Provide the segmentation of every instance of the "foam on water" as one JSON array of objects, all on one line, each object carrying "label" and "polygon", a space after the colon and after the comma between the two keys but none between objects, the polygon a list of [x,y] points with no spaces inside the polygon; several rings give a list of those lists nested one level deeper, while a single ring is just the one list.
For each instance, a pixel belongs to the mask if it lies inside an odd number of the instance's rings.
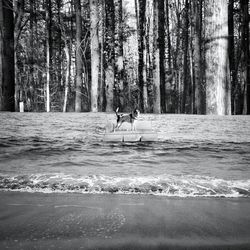
[{"label": "foam on water", "polygon": [[4,175],[0,176],[0,190],[5,191],[10,191],[41,192],[46,193],[51,192],[68,193],[72,192],[79,193],[103,193],[136,194],[159,195],[173,197],[250,197],[250,180],[225,180],[206,176],[192,175],[185,175],[175,176],[171,175],[155,176],[123,177],[107,176],[103,175],[77,176],[61,174],[35,174],[31,175],[8,176]]}]

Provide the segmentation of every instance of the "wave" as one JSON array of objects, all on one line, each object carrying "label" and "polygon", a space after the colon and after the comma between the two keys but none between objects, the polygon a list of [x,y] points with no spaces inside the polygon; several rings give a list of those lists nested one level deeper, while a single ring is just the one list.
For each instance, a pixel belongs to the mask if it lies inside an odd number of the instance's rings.
[{"label": "wave", "polygon": [[107,193],[130,194],[146,194],[159,195],[173,197],[250,197],[250,180],[227,180],[204,176],[194,175],[186,175],[179,176],[167,175],[151,177],[147,176],[133,177],[113,177],[101,175],[79,176],[60,174],[34,174],[30,175],[22,175],[14,176],[0,175],[0,190],[5,191],[10,191],[41,192],[45,193],[56,192],[94,193]]}]

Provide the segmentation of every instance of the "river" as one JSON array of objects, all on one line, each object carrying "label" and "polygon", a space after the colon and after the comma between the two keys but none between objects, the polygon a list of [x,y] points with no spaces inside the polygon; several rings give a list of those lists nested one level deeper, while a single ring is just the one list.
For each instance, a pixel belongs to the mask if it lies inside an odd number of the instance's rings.
[{"label": "river", "polygon": [[158,142],[114,143],[102,141],[105,124],[109,121],[115,121],[115,114],[107,113],[16,113],[2,112],[0,118],[0,190],[6,190],[32,192],[65,192],[96,193],[149,194],[166,196],[193,197],[250,197],[250,116],[215,116],[181,115],[164,114],[160,115],[150,114],[141,114],[140,120],[151,121],[153,129],[158,133]]}]

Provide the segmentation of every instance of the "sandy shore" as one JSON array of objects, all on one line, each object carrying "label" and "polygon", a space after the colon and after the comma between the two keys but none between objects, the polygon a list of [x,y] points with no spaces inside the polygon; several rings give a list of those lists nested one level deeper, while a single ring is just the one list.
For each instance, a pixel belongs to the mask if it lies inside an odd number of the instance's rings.
[{"label": "sandy shore", "polygon": [[250,199],[223,199],[201,198],[172,198],[136,195],[103,195],[22,193],[16,192],[0,192],[0,249],[250,249]]}]

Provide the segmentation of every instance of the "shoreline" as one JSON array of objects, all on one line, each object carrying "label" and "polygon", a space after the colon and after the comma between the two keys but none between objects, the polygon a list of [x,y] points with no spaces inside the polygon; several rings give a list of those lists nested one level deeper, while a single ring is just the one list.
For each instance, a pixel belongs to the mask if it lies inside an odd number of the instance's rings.
[{"label": "shoreline", "polygon": [[250,199],[246,198],[191,198],[165,197],[149,195],[89,194],[63,193],[50,193],[0,192],[0,249],[7,249],[205,249],[250,249]]}]

